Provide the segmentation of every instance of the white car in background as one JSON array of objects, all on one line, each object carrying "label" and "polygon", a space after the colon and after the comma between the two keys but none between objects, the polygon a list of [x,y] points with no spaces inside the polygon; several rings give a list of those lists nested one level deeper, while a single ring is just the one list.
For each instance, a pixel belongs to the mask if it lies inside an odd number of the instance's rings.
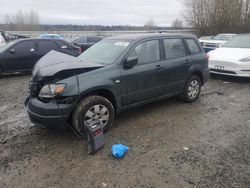
[{"label": "white car in background", "polygon": [[216,50],[214,49],[222,47],[226,42],[227,42],[233,38],[233,37],[237,35],[235,34],[220,34],[216,35],[216,36],[209,39],[204,39],[200,38],[199,40],[206,53],[207,53],[212,50]]},{"label": "white car in background", "polygon": [[237,36],[233,38],[229,41],[222,47],[212,51],[208,53],[209,59],[209,64],[210,72],[216,74],[244,77],[250,77],[250,34],[243,34]]},{"label": "white car in background", "polygon": [[3,36],[0,34],[0,46],[2,46],[6,44],[6,42]]}]

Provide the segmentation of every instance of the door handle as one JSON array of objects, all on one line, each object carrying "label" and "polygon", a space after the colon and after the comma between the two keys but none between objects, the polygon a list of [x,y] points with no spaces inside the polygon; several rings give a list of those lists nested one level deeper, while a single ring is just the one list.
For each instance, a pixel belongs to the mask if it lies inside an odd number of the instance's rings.
[{"label": "door handle", "polygon": [[162,71],[163,69],[164,68],[160,65],[157,65],[155,69],[158,71]]},{"label": "door handle", "polygon": [[185,64],[191,64],[191,60],[187,59],[186,61],[185,59]]},{"label": "door handle", "polygon": [[33,49],[30,49],[30,53],[33,54],[34,54],[35,50],[36,49],[31,48]]}]

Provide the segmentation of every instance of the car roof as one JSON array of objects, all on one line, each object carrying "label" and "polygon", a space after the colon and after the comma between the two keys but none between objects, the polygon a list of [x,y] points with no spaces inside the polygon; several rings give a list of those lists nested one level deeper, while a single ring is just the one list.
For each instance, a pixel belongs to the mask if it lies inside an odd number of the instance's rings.
[{"label": "car roof", "polygon": [[236,35],[238,34],[230,33],[222,33],[220,34],[217,35]]},{"label": "car roof", "polygon": [[107,38],[109,39],[118,40],[131,40],[135,41],[140,40],[151,38],[155,38],[170,37],[187,38],[196,38],[196,36],[191,34],[165,34],[157,33],[154,33],[150,34],[131,34],[116,36]]},{"label": "car roof", "polygon": [[238,36],[250,36],[250,33],[241,33],[243,34],[238,34]]},{"label": "car roof", "polygon": [[21,38],[23,39],[19,39],[13,40],[17,42],[26,41],[54,41],[58,42],[61,41],[66,42],[64,40],[60,39],[46,39],[32,38]]}]

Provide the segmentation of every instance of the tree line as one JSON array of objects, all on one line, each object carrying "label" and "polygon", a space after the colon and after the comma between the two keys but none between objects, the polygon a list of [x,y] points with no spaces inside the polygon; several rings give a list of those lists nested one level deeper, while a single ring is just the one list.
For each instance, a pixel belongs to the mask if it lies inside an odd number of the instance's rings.
[{"label": "tree line", "polygon": [[38,12],[33,10],[28,11],[24,11],[20,10],[14,15],[12,15],[6,14],[4,19],[6,30],[27,30],[25,31],[32,30],[38,30],[40,29],[39,24],[40,24],[40,20]]},{"label": "tree line", "polygon": [[220,33],[243,33],[250,32],[250,0],[185,0],[184,4],[186,9],[184,13],[184,17],[188,23],[190,25],[201,35],[212,35]]}]

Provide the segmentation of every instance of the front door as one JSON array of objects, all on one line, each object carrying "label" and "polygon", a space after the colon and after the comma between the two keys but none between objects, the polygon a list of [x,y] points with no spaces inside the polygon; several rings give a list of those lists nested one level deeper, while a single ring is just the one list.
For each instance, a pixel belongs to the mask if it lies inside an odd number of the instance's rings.
[{"label": "front door", "polygon": [[16,44],[7,51],[6,51],[4,60],[5,68],[8,71],[28,70],[31,70],[34,65],[35,62],[37,61],[36,54],[35,42],[33,41],[22,41]]},{"label": "front door", "polygon": [[127,70],[127,69],[122,68],[121,73],[122,95],[121,99],[122,101],[122,105],[124,106],[139,102],[160,96],[164,94],[164,62],[161,61],[160,44],[159,40],[151,40],[142,42],[136,46],[128,56],[127,58],[132,57],[130,58],[137,57],[139,63],[132,68]]}]

